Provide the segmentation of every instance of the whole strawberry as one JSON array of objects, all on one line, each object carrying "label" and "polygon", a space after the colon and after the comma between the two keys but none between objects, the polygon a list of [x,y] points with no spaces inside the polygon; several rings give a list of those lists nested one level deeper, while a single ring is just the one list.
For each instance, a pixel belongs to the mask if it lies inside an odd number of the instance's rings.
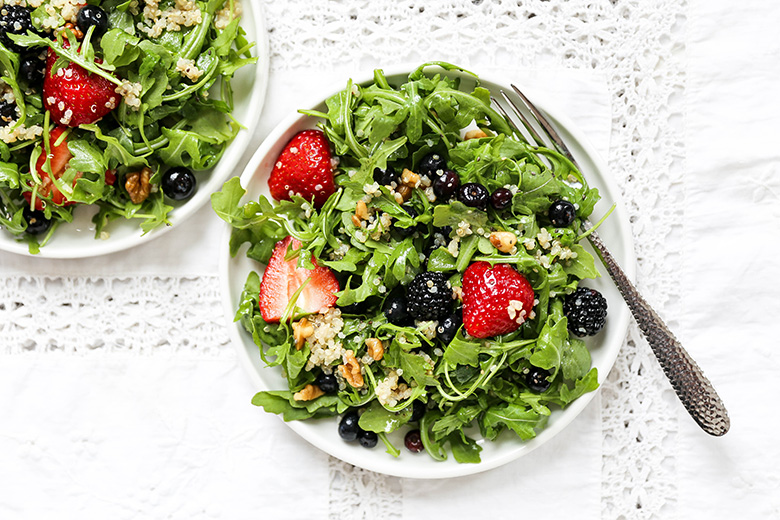
[{"label": "whole strawberry", "polygon": [[59,124],[77,128],[80,124],[90,124],[96,122],[116,107],[119,101],[119,96],[115,91],[116,85],[101,76],[89,72],[77,64],[71,63],[67,66],[59,69],[52,75],[52,68],[57,59],[56,53],[50,48],[48,52],[46,72],[43,87],[43,100],[45,108],[51,113],[52,120]]},{"label": "whole strawberry", "polygon": [[331,194],[335,192],[331,159],[330,145],[323,132],[316,130],[306,130],[298,133],[287,144],[277,159],[269,179],[269,186],[271,194],[275,200],[290,200],[293,195],[298,195],[309,201],[314,200],[315,207],[321,207]]},{"label": "whole strawberry", "polygon": [[298,296],[295,305],[305,313],[317,313],[335,305],[337,298],[335,294],[340,290],[339,284],[333,272],[327,267],[317,265],[316,260],[312,257],[315,268],[311,270],[297,267],[298,257],[285,260],[288,249],[296,250],[301,248],[301,242],[289,236],[276,244],[261,281],[259,293],[259,309],[264,320],[270,323],[280,321],[290,301],[305,281],[306,285]]},{"label": "whole strawberry", "polygon": [[469,266],[464,274],[462,284],[463,306],[463,323],[467,334],[477,338],[486,338],[509,333],[518,329],[531,313],[534,305],[534,291],[527,279],[509,264],[499,264],[491,268],[488,262],[476,262]]}]

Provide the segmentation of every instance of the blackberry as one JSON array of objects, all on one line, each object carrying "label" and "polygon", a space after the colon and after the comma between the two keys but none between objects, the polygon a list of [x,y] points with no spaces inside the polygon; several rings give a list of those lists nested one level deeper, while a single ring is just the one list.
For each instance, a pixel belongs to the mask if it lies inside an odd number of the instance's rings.
[{"label": "blackberry", "polygon": [[559,200],[552,203],[548,211],[548,215],[553,225],[557,227],[567,227],[574,221],[576,214],[576,209],[572,203],[564,200]]},{"label": "blackberry", "polygon": [[20,58],[19,69],[19,76],[27,81],[29,86],[38,86],[43,83],[46,65],[45,60],[40,57],[41,52],[35,52],[33,53],[26,54]]},{"label": "blackberry", "polygon": [[9,36],[10,34],[19,35],[27,34],[27,30],[34,30],[32,24],[30,11],[28,8],[16,5],[4,6],[0,7],[0,41],[8,48],[18,53],[25,51],[25,47],[19,46],[13,42]]},{"label": "blackberry", "polygon": [[453,300],[451,287],[447,279],[441,272],[424,272],[417,275],[407,287],[407,310],[411,317],[419,321],[432,320],[437,320],[449,314]]},{"label": "blackberry", "polygon": [[3,100],[0,103],[0,127],[6,126],[10,123],[15,120],[17,116],[16,111],[17,105],[14,103]]},{"label": "blackberry", "polygon": [[604,325],[607,313],[607,303],[605,298],[596,290],[585,287],[579,287],[575,292],[566,297],[563,308],[568,321],[568,327],[571,332],[577,336],[594,335],[599,332]]},{"label": "blackberry", "polygon": [[525,381],[531,391],[538,393],[543,393],[550,387],[551,383],[547,378],[552,374],[548,371],[538,367],[531,367],[525,378]]},{"label": "blackberry", "polygon": [[427,175],[431,180],[440,175],[439,171],[443,172],[446,167],[446,159],[437,153],[431,153],[423,157],[418,166],[419,175]]}]

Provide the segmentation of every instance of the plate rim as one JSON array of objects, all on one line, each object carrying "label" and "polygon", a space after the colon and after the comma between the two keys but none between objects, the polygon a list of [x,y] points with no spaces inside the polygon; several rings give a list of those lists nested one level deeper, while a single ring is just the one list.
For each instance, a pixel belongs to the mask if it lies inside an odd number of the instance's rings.
[{"label": "plate rim", "polygon": [[[143,235],[140,225],[134,229],[134,233],[114,241],[110,239],[104,241],[93,237],[91,242],[85,241],[91,247],[85,247],[80,243],[69,247],[51,248],[51,244],[41,247],[38,254],[30,254],[27,243],[19,240],[4,229],[0,229],[0,251],[26,256],[30,258],[65,259],[76,259],[100,257],[139,246],[160,237],[179,226],[190,217],[209,203],[211,193],[232,176],[235,168],[250,151],[250,146],[257,129],[257,124],[262,114],[267,94],[270,73],[269,41],[264,9],[261,3],[251,1],[244,8],[244,12],[250,11],[256,37],[256,50],[258,59],[252,81],[251,97],[247,109],[248,118],[241,122],[242,128],[225,151],[235,147],[235,158],[230,166],[219,166],[225,159],[225,154],[211,171],[220,168],[221,175],[210,177],[207,183],[199,187],[196,200],[191,200],[174,209],[169,215],[170,225],[160,226]],[[205,186],[210,186],[208,192]]]},{"label": "plate rim", "polygon": [[[624,305],[618,316],[611,319],[611,325],[616,331],[616,339],[609,346],[603,369],[599,368],[599,389],[582,396],[567,406],[561,417],[543,430],[533,439],[524,442],[517,448],[477,464],[458,464],[450,460],[420,470],[417,466],[392,464],[392,456],[382,453],[390,460],[385,464],[368,462],[349,444],[336,448],[308,428],[306,421],[283,422],[302,438],[327,454],[359,467],[391,476],[420,479],[452,478],[484,472],[516,460],[549,441],[575,420],[597,395],[615,363],[628,329],[631,315]],[[571,148],[582,151],[595,168],[599,181],[616,207],[610,220],[618,219],[622,246],[618,257],[627,276],[633,280],[636,275],[636,257],[633,236],[622,193],[606,164],[584,133],[543,94],[528,87],[527,94],[542,111],[550,117],[569,143],[577,143]],[[269,390],[256,368],[244,342],[245,332],[239,322],[232,321],[237,309],[231,288],[229,242],[231,225],[224,223],[219,255],[219,269],[221,300],[231,342],[235,349],[256,390]],[[297,122],[308,117],[294,111],[282,119],[269,133],[254,153],[240,176],[241,185],[246,189],[265,157],[282,136]],[[313,107],[344,88],[343,81],[340,87],[329,87],[327,95],[314,94],[300,106]],[[479,75],[479,82],[508,86],[511,82],[501,74]],[[418,67],[405,65],[384,69],[387,77],[407,75]],[[373,70],[351,75],[357,85],[373,80]],[[245,245],[236,255],[245,255]],[[246,193],[240,202],[247,202]]]}]

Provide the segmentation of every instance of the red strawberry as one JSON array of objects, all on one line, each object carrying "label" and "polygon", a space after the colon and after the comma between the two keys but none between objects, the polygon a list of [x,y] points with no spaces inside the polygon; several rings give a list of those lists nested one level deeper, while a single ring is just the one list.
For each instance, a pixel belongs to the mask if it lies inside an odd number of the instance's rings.
[{"label": "red strawberry", "polygon": [[475,262],[464,273],[462,285],[463,301],[463,321],[466,332],[475,338],[485,338],[509,333],[515,331],[531,312],[534,304],[534,292],[532,286],[524,276],[508,264],[499,264],[492,268],[488,262]]},{"label": "red strawberry", "polygon": [[287,306],[295,293],[307,279],[309,280],[296,302],[296,306],[306,313],[317,313],[335,305],[337,298],[334,294],[340,289],[338,281],[333,273],[329,268],[317,265],[316,261],[312,256],[312,261],[316,267],[312,270],[297,267],[298,257],[285,261],[285,256],[291,243],[293,250],[300,249],[301,242],[289,236],[283,240],[277,243],[267,266],[260,285],[259,298],[259,308],[263,319],[267,322],[279,322]]},{"label": "red strawberry", "polygon": [[[58,125],[51,131],[49,136],[50,152],[48,156],[50,160],[50,165],[51,171],[55,179],[59,179],[68,168],[68,164],[72,156],[67,145],[67,139],[63,139],[57,146],[55,144],[66,129]],[[51,197],[51,202],[56,205],[68,206],[76,203],[68,200],[53,183],[48,172],[44,168],[45,163],[47,156],[44,148],[36,163],[36,171],[42,182],[38,187],[37,194],[44,197]],[[38,198],[36,198],[36,209],[41,210],[43,206],[43,202]],[[31,192],[25,192],[24,195],[29,204],[33,196]],[[75,175],[74,184],[82,175],[80,172]]]},{"label": "red strawberry", "polygon": [[116,86],[105,78],[89,72],[77,64],[71,63],[66,67],[59,68],[52,78],[51,71],[57,57],[56,53],[50,48],[48,52],[46,73],[43,86],[43,99],[45,108],[50,111],[52,120],[60,124],[72,127],[77,127],[82,124],[90,124],[96,122],[116,107],[119,101],[119,96],[115,91]]},{"label": "red strawberry", "polygon": [[275,200],[290,200],[292,195],[298,195],[309,201],[313,198],[315,207],[321,207],[335,190],[331,160],[330,145],[323,132],[316,130],[305,130],[295,135],[287,144],[277,160],[269,178],[269,186],[271,194]]}]

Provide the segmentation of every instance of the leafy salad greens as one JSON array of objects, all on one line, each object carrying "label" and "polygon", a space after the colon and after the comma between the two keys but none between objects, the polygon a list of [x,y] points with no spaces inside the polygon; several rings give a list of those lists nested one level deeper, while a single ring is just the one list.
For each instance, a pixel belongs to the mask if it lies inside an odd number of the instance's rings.
[{"label": "leafy salad greens", "polygon": [[[360,408],[359,428],[377,433],[392,455],[400,453],[386,435],[399,428],[417,427],[428,455],[442,461],[451,453],[458,462],[479,463],[481,447],[474,438],[477,432],[490,442],[503,434],[530,440],[543,428],[553,408],[564,407],[599,384],[586,343],[568,333],[563,298],[574,291],[582,279],[598,277],[593,258],[579,243],[579,222],[590,214],[599,197],[569,160],[554,150],[532,146],[491,108],[490,93],[480,86],[466,92],[455,75],[425,73],[431,64],[447,70],[463,69],[437,61],[417,68],[401,85],[391,85],[381,70],[375,70],[373,82],[364,86],[349,82],[343,91],[326,100],[326,111],[300,111],[318,119],[340,161],[334,176],[338,189],[319,210],[301,197],[274,203],[264,198],[241,205],[244,188],[233,178],[211,200],[216,213],[231,225],[230,252],[235,256],[245,243],[247,257],[267,264],[276,242],[291,235],[304,244],[297,254],[299,266],[312,269],[311,256],[335,272],[341,283],[336,309],[331,347],[352,351],[363,367],[365,383],[360,389],[346,383],[336,368],[344,359],[312,363],[323,347],[310,338],[297,350],[293,325],[298,318],[292,303],[281,323],[266,323],[258,310],[259,274],[249,273],[236,316],[258,346],[263,361],[282,370],[290,388],[257,393],[251,402],[289,421],[331,416]],[[476,261],[511,264],[531,282],[536,298],[533,317],[509,334],[483,339],[468,336],[462,326],[450,342],[435,333],[438,323],[422,322],[401,326],[389,322],[384,312],[387,300],[425,270],[444,273],[457,294],[466,268]],[[491,191],[506,187],[513,193],[510,208],[472,211],[457,199],[438,200],[422,187],[412,191],[411,197],[401,205],[391,186],[376,186],[372,176],[376,168],[418,171],[422,159],[433,152],[447,158],[447,168],[455,170],[462,183],[478,182]],[[368,206],[393,218],[391,229],[362,229],[351,222],[357,203],[370,193]],[[569,227],[555,227],[546,214],[552,202],[563,198],[577,203],[576,221]],[[297,400],[295,394],[331,371],[339,379],[339,390],[310,400]],[[500,252],[486,236],[494,230],[514,232],[519,242],[512,252]],[[525,376],[536,367],[549,373],[546,391],[531,390]],[[381,362],[368,359],[366,339],[380,338],[385,348]],[[483,137],[464,140],[462,130],[476,123]],[[424,415],[412,422],[415,401],[424,403]],[[413,228],[413,234],[398,231]]]},{"label": "leafy salad greens", "polygon": [[[170,225],[168,215],[176,204],[158,189],[164,172],[176,166],[198,171],[213,168],[241,127],[231,115],[234,107],[231,80],[238,69],[257,61],[249,53],[254,44],[248,41],[241,26],[238,0],[197,0],[187,6],[200,12],[199,23],[163,23],[149,16],[143,2],[124,0],[89,0],[89,5],[98,6],[108,15],[108,29],[100,36],[90,27],[83,35],[65,27],[66,13],[47,0],[29,8],[33,29],[23,34],[8,34],[13,44],[0,44],[0,86],[16,106],[16,117],[2,123],[0,147],[0,227],[27,243],[32,254],[49,241],[60,223],[72,221],[75,206],[93,204],[99,209],[93,218],[97,238],[104,237],[107,224],[114,219],[138,219],[143,234],[161,225]],[[52,77],[74,63],[93,75],[107,79],[120,95],[116,108],[95,123],[68,128],[55,144],[49,135],[58,124],[45,107],[41,84],[29,80],[20,70],[21,63],[32,56],[43,60],[52,50],[58,57],[50,71]],[[47,160],[43,174],[36,170],[36,160],[64,140],[72,157],[63,174],[53,172]],[[151,170],[147,199],[134,203],[125,187],[126,175],[144,168]],[[37,207],[51,224],[44,233],[34,232],[24,215]],[[182,7],[172,0],[159,1],[156,18],[170,17]],[[41,189],[45,175],[63,195],[64,201],[54,200]],[[182,63],[199,74],[184,74]],[[150,28],[155,21],[165,29],[156,31]]]}]

